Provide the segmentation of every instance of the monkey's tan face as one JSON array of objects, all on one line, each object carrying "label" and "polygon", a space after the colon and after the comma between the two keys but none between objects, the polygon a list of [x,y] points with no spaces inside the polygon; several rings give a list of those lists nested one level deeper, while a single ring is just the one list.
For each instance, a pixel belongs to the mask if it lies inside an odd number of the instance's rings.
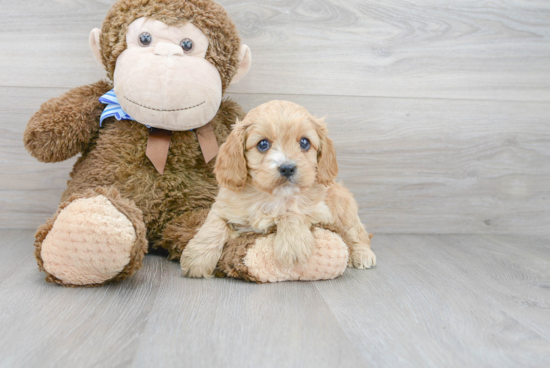
[{"label": "monkey's tan face", "polygon": [[177,131],[189,130],[205,125],[216,115],[222,100],[222,81],[217,69],[205,59],[209,43],[204,33],[191,23],[179,27],[169,26],[159,21],[146,18],[139,18],[130,24],[126,35],[127,49],[118,57],[114,75],[114,89],[122,109],[133,118],[143,124],[158,128]]}]

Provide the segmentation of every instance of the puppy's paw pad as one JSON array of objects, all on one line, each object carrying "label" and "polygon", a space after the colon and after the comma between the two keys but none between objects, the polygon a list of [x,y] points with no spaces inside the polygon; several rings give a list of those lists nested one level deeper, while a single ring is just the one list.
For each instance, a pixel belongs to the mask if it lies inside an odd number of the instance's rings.
[{"label": "puppy's paw pad", "polygon": [[212,278],[213,276],[214,269],[205,269],[199,266],[182,266],[182,272],[184,277],[195,278]]},{"label": "puppy's paw pad", "polygon": [[193,278],[209,278],[213,277],[214,270],[216,266],[216,262],[212,262],[211,257],[199,256],[195,256],[188,254],[184,251],[181,257],[180,262],[181,267],[183,276]]},{"label": "puppy's paw pad", "polygon": [[348,267],[351,267],[359,269],[367,269],[372,267],[376,265],[376,255],[369,249],[364,249],[366,250],[356,251],[351,253],[348,264]]}]

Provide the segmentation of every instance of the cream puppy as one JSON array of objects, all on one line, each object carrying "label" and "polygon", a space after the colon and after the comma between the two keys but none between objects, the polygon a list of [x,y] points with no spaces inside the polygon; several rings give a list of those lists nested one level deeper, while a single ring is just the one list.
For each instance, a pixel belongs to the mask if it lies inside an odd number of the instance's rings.
[{"label": "cream puppy", "polygon": [[376,258],[370,247],[370,236],[365,230],[358,216],[358,207],[351,193],[335,180],[338,172],[335,150],[323,121],[315,118],[303,107],[287,101],[272,101],[251,110],[243,121],[237,122],[227,140],[220,149],[214,171],[220,187],[219,193],[204,224],[182,253],[181,264],[184,275],[191,277],[211,277],[219,259],[225,243],[232,234],[245,231],[264,232],[276,225],[274,254],[283,266],[291,267],[297,263],[305,263],[316,245],[311,230],[312,225],[321,223],[334,225],[350,250],[349,267],[369,268],[376,264]]}]

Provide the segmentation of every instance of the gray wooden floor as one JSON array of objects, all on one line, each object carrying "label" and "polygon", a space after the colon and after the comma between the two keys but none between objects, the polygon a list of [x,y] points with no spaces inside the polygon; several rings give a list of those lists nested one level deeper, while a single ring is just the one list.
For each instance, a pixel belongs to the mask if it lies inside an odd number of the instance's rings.
[{"label": "gray wooden floor", "polygon": [[102,288],[74,289],[46,284],[32,257],[32,232],[23,230],[1,230],[0,239],[0,367],[113,367],[126,366],[149,367],[404,367],[547,367],[550,361],[550,239],[494,235],[379,235],[372,240],[380,265],[368,271],[350,270],[337,280],[321,282],[293,282],[259,285],[233,280],[194,280],[181,277],[179,265],[157,256],[146,256],[145,267],[129,280]]}]

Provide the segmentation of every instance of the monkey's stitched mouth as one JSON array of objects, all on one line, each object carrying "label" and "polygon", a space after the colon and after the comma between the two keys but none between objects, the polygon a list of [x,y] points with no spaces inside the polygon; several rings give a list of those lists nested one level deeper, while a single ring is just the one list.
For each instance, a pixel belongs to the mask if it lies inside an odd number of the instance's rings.
[{"label": "monkey's stitched mouth", "polygon": [[132,103],[138,106],[151,110],[163,112],[172,112],[188,110],[202,105],[206,103],[204,101],[196,105],[184,108],[178,109],[159,109],[150,107],[143,105],[131,100],[125,96],[124,97],[125,99],[131,103]]}]

